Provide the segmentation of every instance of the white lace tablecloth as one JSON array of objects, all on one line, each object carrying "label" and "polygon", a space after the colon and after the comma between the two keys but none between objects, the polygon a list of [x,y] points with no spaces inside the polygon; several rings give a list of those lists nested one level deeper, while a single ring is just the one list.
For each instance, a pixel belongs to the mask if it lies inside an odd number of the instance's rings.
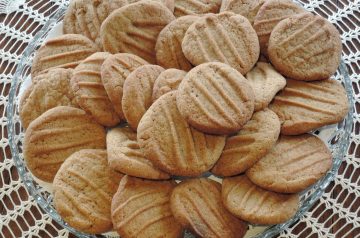
[{"label": "white lace tablecloth", "polygon": [[[0,0],[0,125],[0,147],[0,238],[23,237],[67,237],[72,235],[53,221],[50,216],[43,212],[37,205],[33,198],[29,196],[19,177],[11,156],[7,132],[7,122],[5,109],[7,104],[9,88],[18,63],[26,46],[59,6],[68,4],[68,0]],[[360,237],[360,95],[360,38],[360,0],[322,0],[318,1],[308,0],[301,0],[305,8],[326,17],[337,26],[342,35],[343,47],[343,58],[348,68],[353,87],[355,98],[355,106],[354,123],[350,146],[347,154],[334,181],[330,184],[325,193],[312,209],[303,216],[300,221],[284,232],[278,237],[318,237],[351,238]]]}]

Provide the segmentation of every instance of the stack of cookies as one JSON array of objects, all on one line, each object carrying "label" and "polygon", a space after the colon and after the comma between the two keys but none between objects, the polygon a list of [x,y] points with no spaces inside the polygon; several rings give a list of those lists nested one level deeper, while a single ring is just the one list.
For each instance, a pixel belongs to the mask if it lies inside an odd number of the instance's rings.
[{"label": "stack of cookies", "polygon": [[[325,143],[316,136],[309,133],[323,126],[339,122],[346,116],[349,107],[344,87],[331,77],[339,65],[342,48],[339,34],[335,27],[325,19],[307,12],[290,0],[130,0],[72,0],[64,18],[63,25],[64,34],[48,41],[38,49],[31,70],[32,84],[24,93],[20,102],[20,116],[25,129],[24,154],[28,169],[39,179],[54,184],[54,206],[66,222],[77,230],[88,233],[103,233],[114,229],[123,237],[181,237],[185,229],[200,237],[244,237],[249,224],[269,225],[283,223],[296,213],[299,203],[299,193],[319,180],[332,166],[332,155]],[[222,183],[206,178],[209,172],[222,179]]]}]

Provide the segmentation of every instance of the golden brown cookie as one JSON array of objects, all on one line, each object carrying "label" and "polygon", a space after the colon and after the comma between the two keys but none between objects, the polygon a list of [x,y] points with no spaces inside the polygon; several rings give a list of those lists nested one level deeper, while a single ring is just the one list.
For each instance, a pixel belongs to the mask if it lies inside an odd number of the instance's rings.
[{"label": "golden brown cookie", "polygon": [[181,115],[176,106],[176,91],[172,91],[159,98],[148,110],[144,115],[139,124],[137,138],[140,146],[146,158],[152,161],[160,169],[173,175],[186,176],[198,176],[207,171],[213,166],[220,156],[225,144],[225,136],[207,135],[191,127]]},{"label": "golden brown cookie", "polygon": [[269,225],[278,224],[285,222],[295,215],[299,205],[299,194],[281,194],[265,190],[252,183],[245,174],[237,177],[225,178],[222,183],[222,200],[225,207],[234,215],[244,220],[253,224]]},{"label": "golden brown cookie", "polygon": [[190,25],[194,23],[200,17],[198,16],[188,15],[190,16],[184,16],[177,19],[168,24],[160,33],[157,40],[155,48],[156,54],[157,63],[165,68],[175,68],[183,70],[188,71],[193,67],[189,61],[187,60],[182,51],[181,45],[185,34]]},{"label": "golden brown cookie", "polygon": [[139,146],[137,140],[137,134],[128,127],[123,127],[121,128],[115,128],[107,132],[106,140],[107,144],[108,159],[110,167],[115,170],[128,175],[138,177],[150,179],[170,179],[170,175],[158,169],[154,166],[150,160],[146,159]]},{"label": "golden brown cookie", "polygon": [[103,84],[101,80],[101,66],[105,60],[111,54],[103,52],[98,52],[86,58],[81,64],[75,68],[73,77],[70,82],[77,101],[81,108],[91,115],[97,122],[105,126],[113,126],[119,123],[120,120],[106,92]]},{"label": "golden brown cookie", "polygon": [[233,176],[244,172],[269,152],[275,144],[280,134],[280,123],[279,119],[275,113],[268,109],[263,110],[255,113],[250,120],[245,125],[237,134],[232,136],[227,139],[224,149],[220,158],[212,169],[212,173],[221,176]]},{"label": "golden brown cookie", "polygon": [[316,182],[332,167],[332,154],[322,140],[315,136],[307,134],[296,136],[281,136],[275,147],[270,152],[247,171],[246,174],[252,182],[265,189],[272,191],[283,193],[295,193],[300,192]]},{"label": "golden brown cookie", "polygon": [[185,228],[189,229],[200,237],[235,238],[240,238],[244,236],[247,230],[247,224],[241,220],[237,218],[227,211],[222,203],[221,194],[221,184],[212,180],[205,178],[201,178],[199,179],[192,179],[181,182],[173,191],[170,202],[171,202],[171,209],[177,221],[181,223]]},{"label": "golden brown cookie", "polygon": [[239,14],[247,18],[252,25],[254,22],[255,17],[257,14],[260,8],[265,2],[265,0],[222,0],[220,11],[221,12],[228,11],[232,12],[236,14]]},{"label": "golden brown cookie", "polygon": [[299,80],[310,81],[326,79],[332,76],[336,71],[340,63],[342,49],[342,45],[340,35],[335,26],[321,16],[316,16],[310,13],[304,13],[287,18],[280,22],[273,30],[270,37],[268,49],[269,59],[276,69],[285,76]]},{"label": "golden brown cookie", "polygon": [[213,62],[200,65],[191,70],[185,77],[178,88],[177,99],[177,105],[181,114],[190,125],[201,131],[216,134],[228,134],[236,132],[241,129],[244,124],[251,118],[254,108],[254,94],[252,89],[245,78],[236,70],[225,64],[216,62]]},{"label": "golden brown cookie", "polygon": [[126,79],[130,73],[140,66],[148,64],[146,61],[136,55],[124,53],[119,53],[107,57],[101,67],[101,78],[102,82],[110,100],[111,101],[116,112],[121,119],[126,120],[122,110],[122,106],[123,86]]},{"label": "golden brown cookie", "polygon": [[182,45],[182,49],[185,56],[193,65],[198,65],[203,63],[216,61],[228,64],[244,75],[255,65],[259,57],[259,47],[258,38],[250,23],[245,17],[229,12],[224,12],[219,14],[208,14],[195,21],[187,30],[183,39]]},{"label": "golden brown cookie", "polygon": [[[172,12],[174,12],[175,3],[174,0],[152,0],[150,1],[155,1],[159,3],[163,4]],[[141,1],[142,0],[119,0],[123,2],[123,6],[134,3]]]},{"label": "golden brown cookie", "polygon": [[53,178],[63,162],[73,153],[82,149],[101,149],[105,148],[105,131],[103,127],[92,120],[83,110],[66,106],[58,106],[47,111],[30,123],[25,133],[24,144],[24,156],[27,167],[36,177],[47,182],[52,182]]},{"label": "golden brown cookie", "polygon": [[115,194],[122,175],[112,170],[107,163],[107,155],[106,150],[97,150],[85,149],[74,153],[63,163],[54,179],[54,205],[57,211],[64,220],[72,227],[80,231],[88,233],[102,233],[112,230],[111,211],[111,203],[113,195]]},{"label": "golden brown cookie", "polygon": [[302,134],[326,125],[336,123],[342,120],[346,115],[349,109],[348,101],[345,90],[339,82],[333,79],[310,82],[306,82],[287,79],[287,85],[281,93],[277,95],[269,107],[272,110],[277,114],[281,122],[281,134],[288,135],[295,135]]},{"label": "golden brown cookie", "polygon": [[164,5],[154,1],[141,1],[136,3],[125,6],[113,12],[103,23],[101,27],[101,38],[104,50],[113,53],[117,53],[121,52],[126,53],[131,53],[137,55],[151,63],[156,63],[155,46],[158,35],[163,28],[175,18],[170,10],[164,6]]},{"label": "golden brown cookie", "polygon": [[66,106],[79,107],[75,100],[75,97],[70,87],[70,79],[73,74],[73,69],[68,69],[56,68],[51,70],[47,73],[47,77],[32,84],[27,90],[29,93],[25,92],[21,100],[19,113],[23,128],[27,128],[31,121],[32,121],[38,117],[43,113],[48,110],[57,106]]},{"label": "golden brown cookie", "polygon": [[125,1],[121,0],[71,0],[69,6],[64,16],[63,25],[63,32],[66,34],[80,34],[85,36],[95,42],[101,47],[100,32],[100,28],[102,23],[108,16],[112,11],[125,5]]},{"label": "golden brown cookie", "polygon": [[161,96],[167,93],[168,92],[176,90],[186,74],[186,72],[181,70],[175,69],[167,69],[160,74],[156,80],[154,84],[152,98],[153,102],[155,101]]},{"label": "golden brown cookie", "polygon": [[221,0],[175,0],[175,7],[174,14],[176,17],[180,17],[186,15],[194,15],[210,13],[218,13],[221,5]]},{"label": "golden brown cookie", "polygon": [[122,107],[124,115],[127,121],[131,127],[135,130],[137,129],[140,120],[152,103],[152,98],[153,88],[155,81],[164,69],[157,65],[144,65],[139,67],[129,74],[129,75],[125,81],[123,89]]},{"label": "golden brown cookie", "polygon": [[279,73],[268,63],[258,62],[256,66],[249,72],[245,76],[252,88],[254,92],[255,98],[255,112],[266,108],[273,99],[278,92],[286,86],[286,79]]},{"label": "golden brown cookie", "polygon": [[33,79],[38,75],[46,72],[50,69],[55,68],[74,68],[86,58],[99,50],[96,44],[84,36],[75,34],[66,34],[49,40],[42,46],[38,49],[33,60],[31,70],[31,75]]},{"label": "golden brown cookie", "polygon": [[178,238],[183,236],[183,230],[181,226],[174,218],[170,209],[170,197],[173,190],[176,185],[175,181],[154,181],[139,179],[125,175],[121,181],[118,190],[113,198],[111,208],[111,213],[114,229],[118,232],[120,236],[125,238],[130,237],[144,238],[151,237],[159,237]]},{"label": "golden brown cookie", "polygon": [[257,14],[255,18],[253,26],[259,38],[260,47],[261,53],[267,56],[268,42],[272,31],[275,26],[282,20],[296,14],[305,12],[306,11],[292,0],[266,0],[266,2],[262,5]]}]

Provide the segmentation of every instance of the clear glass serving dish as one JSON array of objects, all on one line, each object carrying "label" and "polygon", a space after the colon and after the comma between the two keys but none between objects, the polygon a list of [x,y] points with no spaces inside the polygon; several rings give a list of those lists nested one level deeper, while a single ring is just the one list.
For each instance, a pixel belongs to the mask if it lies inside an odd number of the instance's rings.
[{"label": "clear glass serving dish", "polygon": [[[62,21],[66,8],[66,6],[58,9],[54,15],[36,35],[26,49],[18,66],[10,88],[9,101],[7,108],[7,116],[9,140],[12,156],[21,178],[30,194],[44,211],[48,213],[52,218],[62,226],[77,236],[85,238],[94,237],[117,237],[115,233],[110,233],[99,235],[84,234],[71,227],[65,222],[62,219],[53,207],[51,189],[47,184],[38,180],[27,170],[22,153],[23,149],[22,144],[24,136],[24,131],[21,125],[18,108],[21,92],[24,87],[24,83],[29,80],[32,59],[36,50],[53,31],[54,27]],[[324,177],[311,187],[301,193],[301,202],[299,210],[293,218],[282,224],[267,227],[263,226],[250,226],[250,229],[246,237],[266,238],[275,236],[298,220],[305,212],[309,210],[312,206],[322,195],[325,189],[334,178],[343,159],[347,152],[352,126],[353,102],[353,95],[351,81],[348,75],[346,67],[343,60],[335,76],[336,79],[342,82],[347,92],[350,108],[348,115],[342,122],[321,128],[313,133],[317,135],[327,144],[331,151],[333,156],[333,167]],[[190,233],[186,233],[184,237],[191,237]]]}]

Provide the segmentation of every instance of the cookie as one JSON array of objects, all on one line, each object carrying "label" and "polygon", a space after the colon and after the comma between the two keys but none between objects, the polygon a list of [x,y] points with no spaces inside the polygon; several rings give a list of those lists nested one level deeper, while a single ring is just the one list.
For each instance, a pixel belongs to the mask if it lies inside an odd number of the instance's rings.
[{"label": "cookie", "polygon": [[140,238],[153,237],[165,237],[174,238],[183,237],[183,230],[181,226],[174,218],[170,209],[170,196],[176,183],[172,181],[153,181],[140,179],[128,176],[124,176],[121,181],[118,190],[113,198],[111,208],[111,214],[114,227],[121,237],[136,237]]},{"label": "cookie", "polygon": [[155,46],[158,35],[163,28],[175,18],[170,10],[169,11],[164,5],[154,1],[141,1],[136,3],[125,6],[113,12],[103,23],[101,27],[101,38],[104,50],[113,53],[117,53],[121,52],[126,53],[131,53],[139,56],[150,63],[156,63]]},{"label": "cookie", "polygon": [[308,134],[305,134],[297,136],[281,136],[278,142],[270,152],[247,171],[246,174],[252,182],[265,189],[276,192],[283,193],[297,193],[302,191],[319,180],[332,167],[332,154],[324,143],[318,137]]},{"label": "cookie", "polygon": [[63,32],[66,34],[80,34],[85,36],[95,42],[101,47],[100,32],[100,28],[102,23],[108,16],[112,11],[117,9],[125,5],[125,2],[122,0],[104,0],[100,1],[88,0],[71,0],[69,6],[64,16],[63,25]]},{"label": "cookie", "polygon": [[273,31],[273,29],[280,21],[296,14],[306,12],[303,8],[298,5],[291,0],[266,0],[264,4],[260,8],[255,18],[253,26],[258,36],[260,47],[261,53],[267,56],[268,44],[271,32]]},{"label": "cookie", "polygon": [[260,8],[265,2],[265,0],[223,0],[221,4],[220,12],[229,11],[235,13],[235,14],[239,14],[247,18],[252,25],[254,22],[255,17],[257,14]]},{"label": "cookie", "polygon": [[137,139],[137,134],[127,127],[121,128],[115,128],[107,132],[106,138],[109,166],[113,169],[122,173],[132,176],[150,179],[168,179],[170,178],[169,174],[161,171],[155,167],[149,160],[145,158],[138,144]]},{"label": "cookie", "polygon": [[161,96],[167,93],[168,92],[173,91],[177,89],[180,83],[185,76],[186,72],[181,70],[175,69],[168,69],[160,73],[154,84],[152,98],[153,102],[155,101]]},{"label": "cookie", "polygon": [[52,182],[56,173],[65,159],[73,153],[82,149],[101,149],[105,148],[105,131],[103,127],[92,120],[83,110],[66,106],[58,106],[47,111],[30,123],[25,133],[24,144],[24,156],[27,167],[37,178],[47,182]]},{"label": "cookie", "polygon": [[191,15],[187,16],[184,16],[177,19],[168,24],[160,33],[157,40],[155,48],[156,54],[157,63],[165,68],[175,68],[183,70],[188,71],[193,67],[189,61],[187,60],[182,51],[181,44],[183,40],[185,34],[190,25],[194,23],[200,17],[196,16]]},{"label": "cookie", "polygon": [[237,134],[232,136],[227,139],[225,146],[220,158],[210,172],[220,176],[233,176],[244,172],[258,161],[270,151],[275,144],[280,134],[280,123],[279,119],[275,113],[268,109],[263,110],[255,113],[250,120],[245,125]]},{"label": "cookie", "polygon": [[195,21],[187,30],[183,39],[182,45],[182,49],[185,56],[193,65],[199,65],[203,63],[216,61],[228,64],[244,75],[255,65],[259,57],[259,47],[258,38],[250,23],[245,17],[229,12],[224,12],[219,14],[208,14]]},{"label": "cookie", "polygon": [[135,130],[137,129],[140,120],[146,111],[152,104],[152,98],[153,88],[155,81],[164,69],[157,65],[145,65],[139,67],[129,74],[126,80],[125,79],[123,90],[122,107],[124,115],[129,125]]},{"label": "cookie", "polygon": [[102,125],[107,126],[113,126],[119,123],[120,119],[116,113],[106,92],[103,84],[101,80],[101,66],[105,60],[111,54],[103,52],[98,52],[86,58],[81,64],[75,68],[73,77],[71,79],[70,83],[78,104],[79,104],[81,108],[91,115],[96,121]]},{"label": "cookie", "polygon": [[106,58],[101,67],[101,79],[108,96],[113,105],[115,111],[122,120],[126,120],[122,110],[122,106],[123,86],[126,79],[130,73],[140,66],[148,64],[146,61],[135,55],[131,54],[123,53],[111,55]]},{"label": "cookie", "polygon": [[190,125],[203,132],[215,134],[228,134],[236,132],[241,129],[244,124],[251,118],[254,108],[254,93],[247,81],[239,72],[227,65],[222,63],[213,62],[200,65],[191,70],[182,81],[178,89],[177,98],[177,105],[181,114]]},{"label": "cookie", "polygon": [[30,123],[35,119],[48,110],[57,106],[66,106],[79,107],[75,100],[75,96],[70,88],[70,79],[73,74],[73,69],[65,69],[59,68],[57,69],[53,69],[48,72],[48,77],[44,78],[44,79],[32,84],[28,89],[29,93],[24,93],[23,98],[21,101],[19,113],[23,128],[27,128]]},{"label": "cookie", "polygon": [[221,5],[221,0],[175,0],[175,5],[174,16],[179,17],[187,15],[194,15],[210,13],[218,13]]},{"label": "cookie", "polygon": [[326,79],[332,76],[336,71],[340,63],[342,50],[342,45],[340,35],[335,26],[321,16],[316,16],[310,13],[305,13],[290,17],[280,22],[273,30],[270,37],[268,49],[269,59],[276,69],[285,76],[294,79],[308,81]]},{"label": "cookie", "polygon": [[221,196],[221,184],[212,180],[205,178],[201,178],[197,179],[192,179],[181,182],[173,191],[170,202],[171,204],[171,209],[177,221],[181,223],[186,229],[189,229],[199,237],[216,237],[221,238],[225,237],[229,238],[236,237],[243,237],[247,230],[247,224],[241,220],[236,218],[227,211],[222,203]]},{"label": "cookie", "polygon": [[115,194],[122,175],[111,170],[107,163],[107,155],[106,150],[97,150],[85,149],[74,153],[63,163],[55,177],[53,185],[54,189],[53,200],[54,198],[54,206],[62,218],[72,227],[80,231],[88,233],[102,233],[112,230],[111,211],[111,203],[113,195]]},{"label": "cookie", "polygon": [[267,107],[273,99],[278,92],[286,86],[286,79],[279,73],[268,63],[258,62],[256,66],[249,72],[245,76],[248,82],[251,86],[254,92],[255,98],[255,111],[261,110]]},{"label": "cookie", "polygon": [[282,194],[264,190],[253,183],[244,175],[240,176],[225,178],[222,183],[222,200],[225,207],[234,215],[244,220],[253,224],[270,225],[283,223],[285,222],[295,215],[299,205],[299,194]]},{"label": "cookie", "polygon": [[81,35],[73,34],[67,34],[48,40],[45,44],[38,49],[33,60],[31,70],[31,75],[33,79],[38,75],[42,73],[46,73],[49,69],[56,68],[74,68],[86,58],[99,50],[98,46],[93,42],[87,38]]},{"label": "cookie", "polygon": [[[160,3],[164,5],[172,12],[174,12],[175,3],[174,0],[150,0],[153,1]],[[122,0],[124,6],[130,4],[135,3],[140,1],[142,0]]]},{"label": "cookie", "polygon": [[160,97],[148,110],[144,115],[139,124],[137,138],[139,144],[146,158],[153,162],[158,168],[173,175],[184,176],[198,176],[207,171],[213,166],[220,156],[225,144],[225,136],[218,136],[205,134],[191,127],[181,115],[176,106],[176,92],[172,91]]},{"label": "cookie", "polygon": [[349,106],[345,90],[339,82],[333,79],[319,81],[307,82],[287,79],[287,85],[283,91],[277,95],[269,107],[272,110],[277,114],[281,122],[281,134],[288,135],[296,135],[305,133],[323,126],[336,123],[342,120],[347,115],[349,108]]}]

